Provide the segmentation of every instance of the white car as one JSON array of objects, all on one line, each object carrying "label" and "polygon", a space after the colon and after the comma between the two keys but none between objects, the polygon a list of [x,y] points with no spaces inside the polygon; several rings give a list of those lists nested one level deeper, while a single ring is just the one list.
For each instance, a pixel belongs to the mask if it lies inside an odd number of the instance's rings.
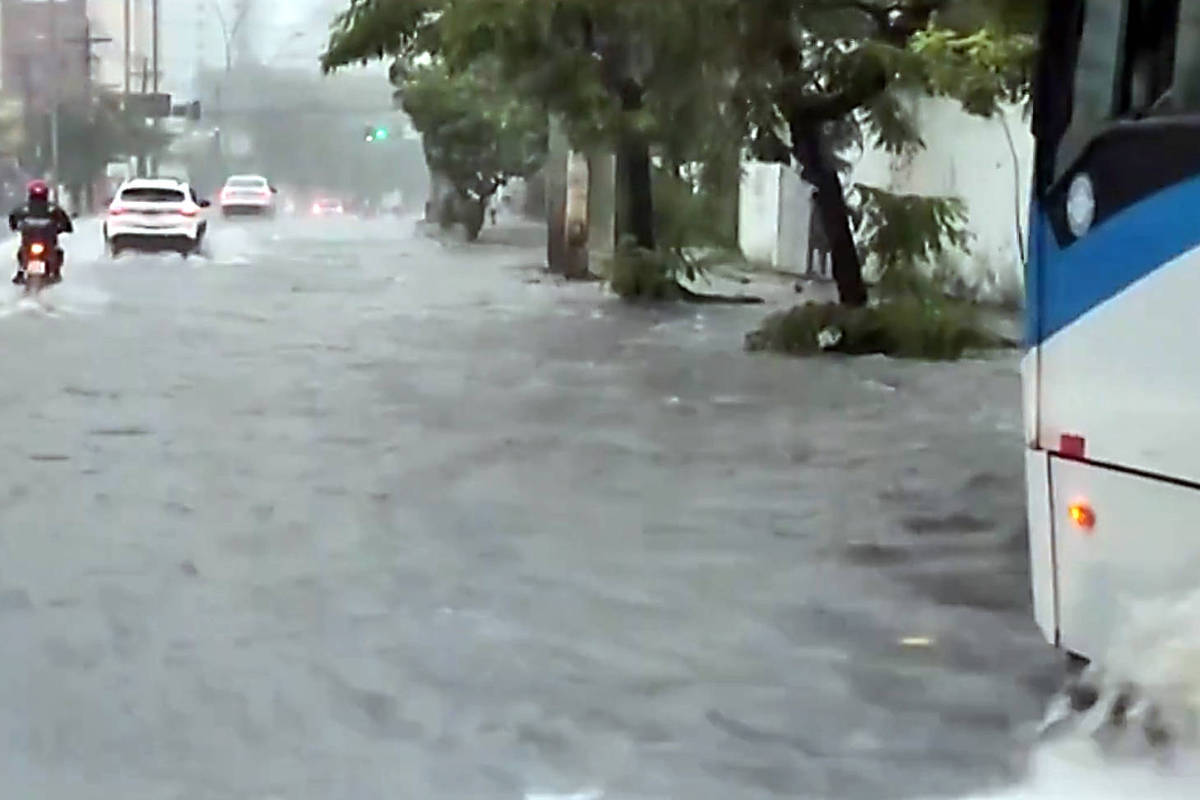
[{"label": "white car", "polygon": [[275,215],[275,196],[278,192],[265,177],[257,175],[235,175],[228,178],[220,194],[220,204],[223,215],[229,217],[238,214],[245,214],[271,216]]},{"label": "white car", "polygon": [[319,197],[313,201],[311,208],[311,212],[313,216],[342,216],[345,212],[344,204],[338,199],[327,197]]},{"label": "white car", "polygon": [[135,178],[122,183],[110,205],[104,224],[104,237],[110,253],[115,256],[125,249],[134,249],[146,251],[174,251],[186,256],[199,251],[207,228],[202,210],[210,205],[207,200],[200,200],[189,184],[171,179],[151,179]]}]

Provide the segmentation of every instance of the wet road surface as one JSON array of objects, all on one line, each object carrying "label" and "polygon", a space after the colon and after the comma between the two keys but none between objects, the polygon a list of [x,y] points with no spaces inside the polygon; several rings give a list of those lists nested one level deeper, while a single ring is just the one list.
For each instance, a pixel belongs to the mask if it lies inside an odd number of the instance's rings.
[{"label": "wet road surface", "polygon": [[594,285],[560,286],[537,277],[538,249],[504,244],[446,246],[414,234],[412,223],[350,221],[216,227],[210,259],[99,258],[99,233],[86,227],[71,247],[69,282],[48,295],[46,309],[0,294],[1,402],[0,571],[0,732],[7,797],[240,799],[521,798],[539,793],[634,799],[901,798],[949,795],[1007,782],[1026,755],[1022,737],[1056,682],[1055,659],[1028,621],[1017,377],[1014,356],[950,365],[788,360],[742,354],[741,339],[763,309],[621,307]]}]

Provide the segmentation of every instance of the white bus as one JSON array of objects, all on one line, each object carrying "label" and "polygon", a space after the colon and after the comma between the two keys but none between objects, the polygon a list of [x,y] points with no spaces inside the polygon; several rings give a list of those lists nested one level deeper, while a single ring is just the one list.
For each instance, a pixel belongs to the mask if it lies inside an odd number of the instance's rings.
[{"label": "white bus", "polygon": [[1189,0],[1058,0],[1050,2],[1035,96],[1036,173],[1031,226],[1033,244],[1027,278],[1027,351],[1023,361],[1028,505],[1033,589],[1037,622],[1047,639],[1077,658],[1102,659],[1131,607],[1141,601],[1182,597],[1200,589],[1200,255],[1200,3]]}]

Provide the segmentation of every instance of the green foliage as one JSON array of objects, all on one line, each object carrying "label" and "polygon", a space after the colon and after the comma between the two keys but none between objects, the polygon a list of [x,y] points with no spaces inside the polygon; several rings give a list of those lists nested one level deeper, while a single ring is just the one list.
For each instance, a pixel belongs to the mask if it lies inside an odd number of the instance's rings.
[{"label": "green foliage", "polygon": [[921,268],[953,250],[968,252],[971,239],[967,226],[968,219],[965,205],[960,199],[898,194],[859,184],[851,191],[859,244],[864,259],[871,258],[877,266],[879,285],[887,295],[908,294],[927,296],[936,286]]},{"label": "green foliage", "polygon": [[700,175],[682,169],[683,175],[661,169],[656,171],[654,189],[657,216],[656,229],[660,247],[680,253],[690,250],[734,251],[738,248],[736,223],[736,186],[730,188],[719,181],[709,185]]},{"label": "green foliage", "polygon": [[481,63],[464,72],[452,73],[439,62],[404,73],[398,94],[417,131],[422,135],[427,162],[431,171],[447,177],[461,197],[479,203],[486,202],[509,178],[529,176],[539,169],[545,158],[548,132],[545,116],[510,92],[490,65]]},{"label": "green foliage", "polygon": [[630,240],[623,240],[607,267],[610,286],[617,295],[626,301],[648,301],[653,302],[675,300],[681,296],[679,280],[692,273],[693,268],[678,252],[642,249]]},{"label": "green foliage", "polygon": [[441,11],[445,4],[442,0],[350,0],[349,7],[334,19],[328,48],[322,56],[322,67],[327,71],[348,64],[428,51],[434,44],[428,39],[436,33],[436,18],[432,16]]},{"label": "green foliage", "polygon": [[989,27],[967,34],[932,26],[913,37],[909,48],[920,60],[925,69],[927,90],[932,93],[957,98],[969,113],[990,118],[1001,103],[1015,104],[1028,102],[1037,41],[1031,36],[1020,34],[1000,34]]},{"label": "green foliage", "polygon": [[65,184],[76,185],[88,184],[104,171],[107,164],[115,160],[140,154],[148,156],[158,155],[170,144],[171,138],[168,134],[147,126],[142,119],[120,110],[114,103],[100,102],[87,109],[64,103],[59,114],[59,146],[61,179]]},{"label": "green foliage", "polygon": [[847,355],[885,355],[898,358],[930,360],[954,360],[968,352],[1012,347],[1016,344],[987,329],[971,306],[950,301],[904,297],[861,308],[849,308],[836,304],[813,304],[798,307],[769,316],[759,329],[747,335],[745,345],[751,352],[771,352],[796,356],[836,353]]},{"label": "green foliage", "polygon": [[[327,70],[363,60],[390,58],[401,82],[428,63],[443,65],[445,81],[456,80],[485,64],[524,106],[562,115],[576,147],[612,146],[633,130],[676,175],[697,165],[723,175],[746,147],[773,160],[792,160],[791,143],[797,131],[820,130],[829,151],[822,156],[845,170],[845,151],[864,142],[904,156],[924,147],[917,122],[903,98],[915,93],[954,97],[971,113],[990,115],[1000,104],[1025,98],[1033,50],[1028,32],[1039,5],[1033,0],[595,0],[352,0],[336,23],[322,63]],[[950,198],[895,197],[861,188],[855,192],[860,208],[860,250],[876,255],[895,278],[904,267],[966,244],[962,206]],[[656,227],[669,256],[668,274],[692,246],[710,244],[704,221],[719,218],[710,202],[724,193],[681,176],[693,189],[659,179]],[[628,282],[636,288],[659,285],[653,277]]]}]

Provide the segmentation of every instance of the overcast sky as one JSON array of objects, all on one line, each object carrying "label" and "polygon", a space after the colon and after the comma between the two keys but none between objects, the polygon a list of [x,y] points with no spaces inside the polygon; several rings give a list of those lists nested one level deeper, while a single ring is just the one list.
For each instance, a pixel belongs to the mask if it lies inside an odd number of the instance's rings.
[{"label": "overcast sky", "polygon": [[[259,57],[293,68],[311,67],[315,72],[317,58],[326,41],[328,24],[335,13],[348,5],[348,0],[256,0],[255,11],[250,27]],[[201,59],[212,67],[224,62],[224,47],[217,18],[212,9],[212,3],[220,2],[228,17],[232,18],[237,0],[170,0],[162,3],[163,49],[162,53],[165,88],[181,96],[193,91],[193,79],[197,63]]]}]

